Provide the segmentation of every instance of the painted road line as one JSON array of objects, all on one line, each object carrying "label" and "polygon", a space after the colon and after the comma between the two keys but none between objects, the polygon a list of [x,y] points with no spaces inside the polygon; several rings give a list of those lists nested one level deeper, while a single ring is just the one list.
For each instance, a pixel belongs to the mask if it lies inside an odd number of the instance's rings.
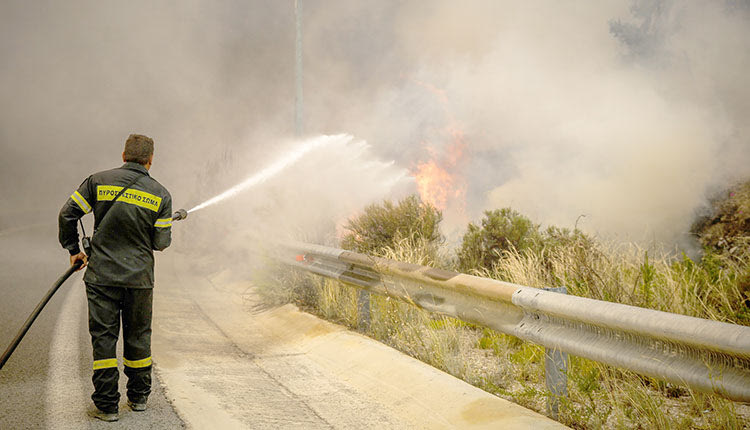
[{"label": "painted road line", "polygon": [[86,320],[81,316],[86,314],[84,287],[79,274],[76,280],[67,287],[71,290],[62,291],[65,295],[64,301],[59,314],[57,323],[51,337],[49,360],[48,379],[45,396],[45,404],[46,422],[56,428],[85,428],[89,420],[86,415],[86,406],[91,403],[85,391],[80,372],[81,354],[81,324]]}]

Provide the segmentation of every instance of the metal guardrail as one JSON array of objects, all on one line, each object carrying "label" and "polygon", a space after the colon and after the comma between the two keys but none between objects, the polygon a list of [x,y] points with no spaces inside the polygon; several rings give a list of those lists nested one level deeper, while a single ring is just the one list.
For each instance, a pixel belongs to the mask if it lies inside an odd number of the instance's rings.
[{"label": "metal guardrail", "polygon": [[701,392],[714,393],[735,401],[750,402],[750,327],[742,326],[541,290],[500,281],[385,259],[317,245],[302,243],[289,243],[281,245],[277,259],[292,266],[355,286],[371,292],[403,300],[428,310],[494,329],[540,345],[677,384],[684,385]]}]

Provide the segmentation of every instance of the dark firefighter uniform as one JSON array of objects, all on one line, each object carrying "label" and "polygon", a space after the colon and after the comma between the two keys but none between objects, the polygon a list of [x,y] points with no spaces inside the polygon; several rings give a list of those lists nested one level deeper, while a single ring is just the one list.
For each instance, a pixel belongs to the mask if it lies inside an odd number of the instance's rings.
[{"label": "dark firefighter uniform", "polygon": [[[122,167],[94,174],[87,178],[66,202],[59,214],[59,238],[61,245],[73,255],[79,253],[77,220],[93,210],[95,222],[95,230],[92,237],[92,249],[84,279],[88,301],[89,327],[93,349],[93,382],[95,389],[92,399],[98,408],[107,413],[118,412],[119,397],[116,346],[120,328],[120,314],[123,322],[124,353],[123,362],[127,381],[127,396],[133,403],[145,403],[151,388],[151,341],[152,294],[154,282],[154,261],[153,250],[163,250],[171,244],[171,197],[168,191],[148,174],[148,169],[137,163],[127,162]],[[137,177],[138,181],[129,187],[110,207],[102,220],[102,213],[125,185]]]}]

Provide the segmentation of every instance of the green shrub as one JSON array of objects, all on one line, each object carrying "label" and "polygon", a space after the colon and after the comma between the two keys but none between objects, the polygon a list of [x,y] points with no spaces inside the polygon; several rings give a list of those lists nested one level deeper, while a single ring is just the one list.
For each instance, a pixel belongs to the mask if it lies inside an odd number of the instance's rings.
[{"label": "green shrub", "polygon": [[458,253],[459,270],[467,272],[482,269],[490,269],[501,260],[504,252],[515,251],[521,253],[528,251],[539,251],[542,246],[542,237],[539,231],[539,225],[534,223],[526,217],[510,208],[504,208],[499,210],[485,211],[485,215],[481,222],[481,227],[470,222],[463,238],[461,249]]},{"label": "green shrub", "polygon": [[580,251],[590,251],[596,244],[595,240],[578,229],[572,230],[565,228],[561,228],[554,226],[549,226],[543,233],[543,243],[545,248],[551,250],[556,250],[564,248],[575,248]]},{"label": "green shrub", "polygon": [[366,207],[362,214],[348,221],[345,228],[348,232],[343,238],[341,244],[343,249],[369,254],[382,254],[384,250],[397,248],[405,245],[420,246],[427,246],[435,255],[443,239],[438,227],[442,219],[442,213],[431,204],[420,201],[419,196],[413,195],[400,201],[396,204],[387,200],[380,204],[374,204]]}]

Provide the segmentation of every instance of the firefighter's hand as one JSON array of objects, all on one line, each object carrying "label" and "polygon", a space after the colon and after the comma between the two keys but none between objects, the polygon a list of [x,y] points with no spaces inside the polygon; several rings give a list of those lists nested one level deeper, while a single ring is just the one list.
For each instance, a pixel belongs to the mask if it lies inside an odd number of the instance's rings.
[{"label": "firefighter's hand", "polygon": [[70,257],[70,262],[72,267],[78,261],[82,261],[82,263],[80,267],[77,271],[82,269],[82,268],[86,267],[88,260],[88,258],[84,252],[79,252],[78,254],[72,255]]}]

